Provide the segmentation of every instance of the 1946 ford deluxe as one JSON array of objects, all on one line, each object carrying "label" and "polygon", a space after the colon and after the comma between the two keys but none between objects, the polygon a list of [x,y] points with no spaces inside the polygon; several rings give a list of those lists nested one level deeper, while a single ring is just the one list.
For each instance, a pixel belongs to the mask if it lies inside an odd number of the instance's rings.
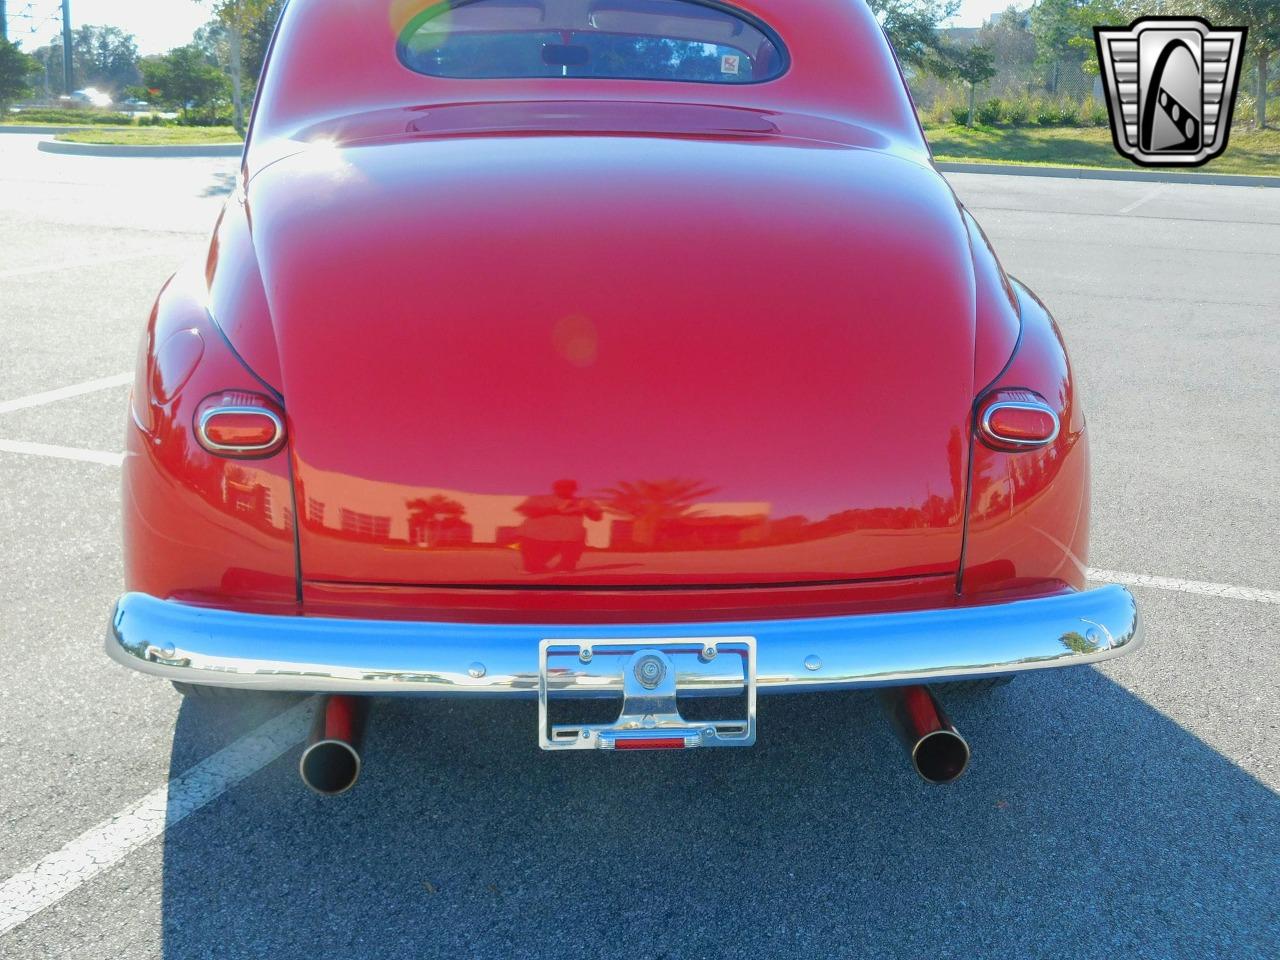
[{"label": "1946 ford deluxe", "polygon": [[747,746],[756,740],[757,694],[877,687],[922,776],[938,783],[960,775],[970,752],[934,696],[952,683],[998,683],[1022,671],[1093,663],[1136,649],[1141,639],[1135,602],[1122,586],[1086,589],[1089,463],[1086,424],[1062,340],[1043,303],[1003,271],[982,232],[934,167],[893,53],[863,0],[289,0],[269,56],[238,181],[203,256],[164,286],[145,332],[132,396],[123,494],[127,588],[112,615],[107,650],[119,662],[229,703],[253,690],[321,693],[301,772],[322,793],[354,784],[368,697],[404,694],[528,697],[540,703],[537,742],[547,750]]}]

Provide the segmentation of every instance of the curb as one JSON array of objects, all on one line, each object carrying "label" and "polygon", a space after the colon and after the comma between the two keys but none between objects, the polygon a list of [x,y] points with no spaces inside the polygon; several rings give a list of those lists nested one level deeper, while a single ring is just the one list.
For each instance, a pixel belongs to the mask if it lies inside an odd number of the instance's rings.
[{"label": "curb", "polygon": [[37,149],[42,152],[67,155],[109,157],[189,158],[197,157],[240,157],[243,153],[243,144],[139,145],[122,145],[88,144],[50,140],[42,140],[37,145]]},{"label": "curb", "polygon": [[0,124],[0,133],[9,133],[34,135],[57,134],[89,129],[94,129],[88,125],[70,125],[66,126],[33,124]]},{"label": "curb", "polygon": [[937,161],[934,166],[942,173],[967,173],[1083,179],[1231,186],[1280,187],[1280,176],[1262,176],[1231,174],[1180,173],[1163,171],[1041,166],[976,162],[947,162]]}]

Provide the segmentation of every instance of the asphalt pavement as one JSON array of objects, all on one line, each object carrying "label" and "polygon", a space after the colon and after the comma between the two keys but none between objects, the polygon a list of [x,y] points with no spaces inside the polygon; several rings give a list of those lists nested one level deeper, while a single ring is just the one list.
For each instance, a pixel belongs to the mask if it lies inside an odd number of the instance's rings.
[{"label": "asphalt pavement", "polygon": [[1094,469],[1092,561],[1102,576],[1161,578],[1136,589],[1149,637],[1141,653],[1094,668],[1040,672],[986,695],[955,695],[947,705],[975,751],[971,771],[949,788],[920,782],[867,694],[764,698],[755,749],[642,755],[544,754],[535,748],[533,704],[384,700],[374,710],[363,778],[349,796],[318,799],[299,784],[295,764],[307,706],[283,699],[238,715],[183,701],[168,685],[121,669],[100,653],[106,616],[121,583],[118,492],[128,375],[153,294],[183,258],[200,255],[236,171],[232,159],[106,159],[38,154],[33,136],[0,135],[0,633],[0,958],[581,957],[1274,957],[1280,954],[1280,566],[1280,189],[956,174],[949,177],[1010,268],[1051,306],[1070,346],[1090,423]]}]

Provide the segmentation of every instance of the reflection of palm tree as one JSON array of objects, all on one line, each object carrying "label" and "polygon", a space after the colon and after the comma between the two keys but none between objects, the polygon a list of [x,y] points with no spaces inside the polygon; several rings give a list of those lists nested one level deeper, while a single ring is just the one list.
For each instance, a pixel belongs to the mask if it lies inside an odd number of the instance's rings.
[{"label": "reflection of palm tree", "polygon": [[465,512],[464,504],[440,494],[434,494],[429,497],[407,500],[406,504],[410,512],[410,519],[414,522],[428,523],[440,517],[455,518],[461,517]]},{"label": "reflection of palm tree", "polygon": [[456,524],[466,512],[462,503],[439,494],[434,494],[429,497],[421,497],[407,500],[406,505],[409,511],[409,542],[414,543],[425,543],[428,539],[428,533],[437,522],[442,520],[444,524]]},{"label": "reflection of palm tree", "polygon": [[656,541],[660,525],[664,522],[697,516],[701,512],[694,508],[697,502],[716,492],[716,488],[697,480],[673,478],[657,481],[619,482],[615,487],[603,489],[601,497],[604,507],[612,513],[632,518],[634,522],[632,538],[637,545],[653,546]]}]

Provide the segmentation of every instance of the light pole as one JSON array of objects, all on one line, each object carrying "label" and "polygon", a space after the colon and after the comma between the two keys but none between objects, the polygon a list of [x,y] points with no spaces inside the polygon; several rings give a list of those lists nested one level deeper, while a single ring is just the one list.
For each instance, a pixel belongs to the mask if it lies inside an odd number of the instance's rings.
[{"label": "light pole", "polygon": [[7,41],[8,37],[7,30],[7,21],[6,0],[0,0],[0,40]]},{"label": "light pole", "polygon": [[73,90],[73,82],[72,41],[70,11],[70,0],[62,0],[62,28],[63,50],[63,67],[65,92],[69,97]]}]

